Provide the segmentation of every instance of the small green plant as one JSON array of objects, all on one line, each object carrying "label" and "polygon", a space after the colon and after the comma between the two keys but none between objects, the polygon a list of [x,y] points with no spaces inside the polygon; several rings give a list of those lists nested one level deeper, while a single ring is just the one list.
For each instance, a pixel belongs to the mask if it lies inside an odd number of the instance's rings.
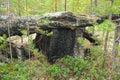
[{"label": "small green plant", "polygon": [[17,80],[15,79],[20,80],[27,80],[28,76],[27,78],[27,74],[25,74],[25,73],[27,69],[27,67],[25,63],[19,62],[16,64],[12,63],[9,65],[5,63],[4,63],[0,66],[5,68],[1,69],[1,72],[0,72],[3,76],[2,75],[1,80],[7,80],[11,79],[12,80]]},{"label": "small green plant", "polygon": [[43,64],[43,61],[41,64],[41,59],[39,60],[35,60],[31,62],[27,61],[19,61],[13,62],[9,64],[5,63],[0,64],[0,80],[33,80],[34,76],[36,76],[40,78],[41,79],[42,77],[43,79],[45,74],[43,73],[44,71],[42,70],[46,70],[43,68],[46,68],[48,65],[45,64],[45,59]]},{"label": "small green plant", "polygon": [[82,37],[78,37],[77,40],[79,43],[79,44],[83,45],[84,43],[84,39]]},{"label": "small green plant", "polygon": [[7,46],[7,40],[6,42],[7,37],[4,33],[0,38],[0,49],[5,49]]},{"label": "small green plant", "polygon": [[103,31],[104,34],[106,31],[112,32],[110,31],[113,31],[114,29],[115,24],[114,24],[109,20],[105,20],[102,24],[96,25],[97,27],[96,26],[98,32],[99,31]]},{"label": "small green plant", "polygon": [[117,51],[120,51],[120,45],[116,45],[115,48]]},{"label": "small green plant", "polygon": [[21,29],[21,33],[24,35],[27,35],[28,33],[28,31],[24,29],[22,31]]},{"label": "small green plant", "polygon": [[49,36],[53,35],[53,34],[52,30],[51,32],[46,31],[48,30],[37,29],[37,32],[43,35]]},{"label": "small green plant", "polygon": [[88,62],[84,60],[80,57],[75,59],[75,58],[71,56],[67,56],[67,57],[62,58],[59,63],[60,64],[56,63],[48,68],[47,70],[51,76],[52,78],[63,79],[67,79],[71,78],[78,77],[78,75],[86,73],[83,71],[87,68]]}]

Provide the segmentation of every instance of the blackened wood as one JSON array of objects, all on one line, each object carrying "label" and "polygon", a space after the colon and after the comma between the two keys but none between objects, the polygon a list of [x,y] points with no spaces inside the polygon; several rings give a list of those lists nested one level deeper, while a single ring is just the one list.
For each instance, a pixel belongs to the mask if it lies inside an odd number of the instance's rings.
[{"label": "blackened wood", "polygon": [[[75,37],[75,30],[61,28],[59,29],[52,29],[53,35],[51,36],[42,35],[42,36],[39,34],[37,36],[35,40],[37,48],[38,46],[41,51],[42,49],[42,53],[43,51],[48,57],[49,62],[54,63],[56,60],[57,59],[67,55],[72,55],[74,54],[73,47],[74,49]],[[42,37],[42,39],[40,38]]]}]

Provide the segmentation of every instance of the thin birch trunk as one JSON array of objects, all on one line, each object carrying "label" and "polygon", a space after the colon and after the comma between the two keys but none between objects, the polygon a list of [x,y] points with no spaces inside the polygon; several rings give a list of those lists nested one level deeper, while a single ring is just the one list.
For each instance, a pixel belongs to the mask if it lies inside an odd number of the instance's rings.
[{"label": "thin birch trunk", "polygon": [[[104,51],[108,52],[106,51],[108,50],[107,47],[109,36],[109,31],[107,30],[105,38],[104,49]],[[112,18],[112,13],[110,13],[109,18],[110,21]],[[110,24],[109,26],[111,26]]]}]

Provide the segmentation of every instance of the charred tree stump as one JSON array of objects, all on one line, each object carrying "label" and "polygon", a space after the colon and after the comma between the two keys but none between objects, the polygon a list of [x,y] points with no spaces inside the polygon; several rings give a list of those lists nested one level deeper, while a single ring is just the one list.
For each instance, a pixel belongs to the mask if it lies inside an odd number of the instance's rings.
[{"label": "charred tree stump", "polygon": [[[37,34],[35,41],[36,42],[36,46],[39,47],[40,50],[48,56],[48,61],[52,63],[54,63],[56,60],[57,59],[67,55],[69,55],[73,56],[74,54],[73,47],[74,49],[75,37],[75,30],[73,30],[65,28],[61,28],[59,29],[54,29],[52,30],[53,34],[53,35],[50,36],[42,35],[42,39],[41,40],[41,35],[39,34]],[[41,44],[38,44],[38,40],[40,43]]]}]

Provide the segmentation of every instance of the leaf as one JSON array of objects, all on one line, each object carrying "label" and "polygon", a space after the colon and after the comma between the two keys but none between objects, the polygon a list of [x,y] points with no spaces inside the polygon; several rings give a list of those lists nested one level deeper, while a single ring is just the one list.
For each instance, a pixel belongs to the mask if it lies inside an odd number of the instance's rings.
[{"label": "leaf", "polygon": [[27,30],[23,29],[22,31],[21,29],[21,33],[24,35],[27,35],[28,31],[27,33]]},{"label": "leaf", "polygon": [[83,44],[84,43],[84,39],[80,37],[78,37],[77,40],[80,44]]},{"label": "leaf", "polygon": [[49,36],[53,35],[53,32],[50,32],[45,35]]}]

